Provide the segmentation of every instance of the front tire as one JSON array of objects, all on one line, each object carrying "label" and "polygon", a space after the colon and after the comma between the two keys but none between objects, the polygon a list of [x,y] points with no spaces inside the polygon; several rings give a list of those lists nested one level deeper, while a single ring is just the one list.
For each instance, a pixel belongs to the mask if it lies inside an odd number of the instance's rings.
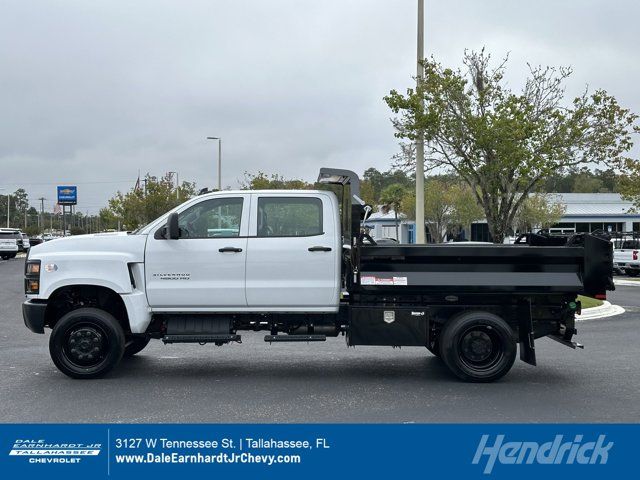
[{"label": "front tire", "polygon": [[81,308],[70,312],[65,315],[56,323],[50,336],[49,347],[51,358],[58,369],[70,378],[85,379],[97,378],[106,374],[116,366],[123,356],[125,345],[125,337],[122,327],[112,315],[105,311],[94,308]]},{"label": "front tire", "polygon": [[492,382],[504,376],[512,367],[516,357],[517,349],[516,342],[511,328],[503,319],[489,312],[476,311],[464,313],[450,320],[445,326],[440,337],[440,350],[443,361],[456,376],[463,380],[471,382]]}]

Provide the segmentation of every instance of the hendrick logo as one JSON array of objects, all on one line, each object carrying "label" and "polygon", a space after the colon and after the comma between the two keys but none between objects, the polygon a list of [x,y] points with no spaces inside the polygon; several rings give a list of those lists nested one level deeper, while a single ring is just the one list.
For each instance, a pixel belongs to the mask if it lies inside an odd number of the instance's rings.
[{"label": "hendrick logo", "polygon": [[553,441],[543,443],[535,442],[509,441],[505,443],[505,435],[496,435],[494,441],[490,445],[490,435],[482,435],[472,463],[479,464],[486,456],[486,463],[483,474],[491,474],[496,463],[508,465],[537,464],[607,464],[609,451],[613,446],[615,442],[606,442],[606,435],[599,435],[596,441],[583,442],[583,435],[576,435],[573,440],[564,441],[564,435],[556,435]]}]

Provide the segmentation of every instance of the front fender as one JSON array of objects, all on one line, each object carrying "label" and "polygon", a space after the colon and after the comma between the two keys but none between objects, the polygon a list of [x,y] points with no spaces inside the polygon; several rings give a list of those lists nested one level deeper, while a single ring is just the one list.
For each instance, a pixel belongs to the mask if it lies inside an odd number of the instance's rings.
[{"label": "front fender", "polygon": [[36,298],[41,299],[48,299],[54,291],[64,286],[77,285],[92,285],[106,287],[119,294],[132,294],[133,288],[128,265],[133,259],[127,255],[102,253],[98,255],[61,253],[57,254],[42,255],[41,261],[40,292]]}]

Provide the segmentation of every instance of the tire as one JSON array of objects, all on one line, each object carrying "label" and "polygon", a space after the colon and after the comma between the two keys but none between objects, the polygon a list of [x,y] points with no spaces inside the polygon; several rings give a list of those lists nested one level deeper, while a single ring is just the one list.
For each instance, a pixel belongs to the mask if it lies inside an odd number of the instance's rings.
[{"label": "tire", "polygon": [[7,255],[3,254],[2,256],[1,254],[1,258],[4,260],[8,260],[10,258],[9,255]]},{"label": "tire", "polygon": [[124,352],[124,357],[130,357],[140,352],[147,346],[150,341],[150,337],[142,336],[132,336],[126,336],[126,342]]},{"label": "tire", "polygon": [[65,315],[56,323],[50,336],[49,347],[51,358],[58,369],[70,378],[85,379],[97,378],[104,375],[114,368],[122,358],[125,347],[125,337],[122,327],[112,315],[102,310],[94,308],[81,308],[70,312]]},{"label": "tire", "polygon": [[440,350],[443,361],[456,376],[465,381],[472,382],[492,382],[504,376],[512,367],[516,357],[517,349],[516,342],[511,327],[502,319],[496,315],[487,312],[477,311],[464,313],[452,319],[445,325],[440,337]]},{"label": "tire", "polygon": [[640,274],[640,270],[626,270],[626,274],[631,277],[636,277]]}]

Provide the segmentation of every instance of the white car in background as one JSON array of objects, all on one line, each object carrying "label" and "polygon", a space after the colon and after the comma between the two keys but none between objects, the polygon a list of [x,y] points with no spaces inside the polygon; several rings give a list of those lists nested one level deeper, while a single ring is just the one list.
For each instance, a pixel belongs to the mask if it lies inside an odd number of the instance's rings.
[{"label": "white car in background", "polygon": [[613,239],[614,247],[614,268],[629,276],[634,277],[640,275],[640,238],[629,236],[630,237],[625,237]]},{"label": "white car in background", "polygon": [[22,243],[22,251],[26,252],[30,249],[30,245],[31,246],[29,237],[25,233],[21,233]]},{"label": "white car in background", "polygon": [[4,260],[10,259],[15,257],[19,251],[19,246],[22,242],[22,237],[12,229],[0,229],[0,257]]}]

